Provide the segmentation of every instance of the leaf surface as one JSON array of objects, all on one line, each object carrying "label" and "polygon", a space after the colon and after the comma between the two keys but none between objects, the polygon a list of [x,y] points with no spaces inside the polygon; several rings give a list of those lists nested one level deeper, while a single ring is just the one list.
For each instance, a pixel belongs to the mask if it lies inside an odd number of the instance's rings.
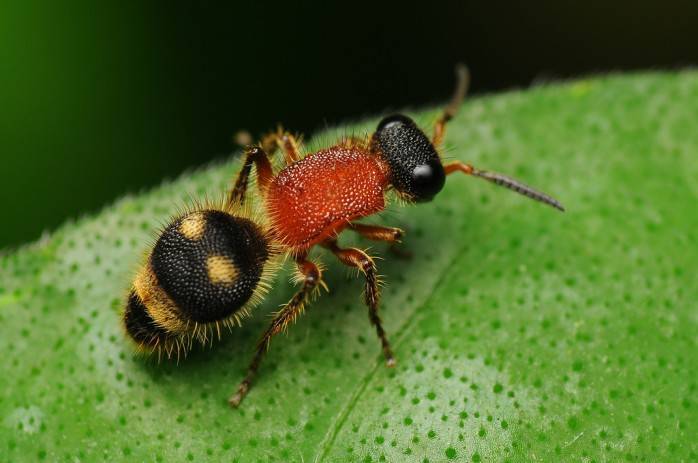
[{"label": "leaf surface", "polygon": [[[98,214],[66,225],[41,241],[0,256],[0,351],[3,355],[0,383],[0,461],[456,461],[686,461],[698,459],[698,287],[695,276],[698,260],[698,74],[691,72],[603,77],[469,100],[446,132],[447,157],[509,174],[558,197],[568,209],[565,215],[475,179],[454,175],[433,203],[406,208],[397,205],[370,221],[407,229],[405,245],[415,255],[411,261],[397,260],[379,245],[372,248],[386,281],[381,312],[398,360],[397,369],[385,369],[378,342],[360,299],[361,282],[320,251],[330,292],[318,300],[286,335],[276,338],[254,386],[239,410],[231,410],[225,402],[242,377],[256,339],[268,322],[268,314],[293,294],[288,271],[282,272],[262,307],[246,323],[209,348],[198,348],[183,361],[158,363],[134,355],[120,328],[119,313],[131,278],[156,229],[192,198],[217,197],[225,190],[240,161],[202,168],[149,192],[122,199]],[[341,133],[371,131],[373,120],[322,134],[310,145],[320,147]],[[426,128],[434,121],[438,110],[411,113]]]}]

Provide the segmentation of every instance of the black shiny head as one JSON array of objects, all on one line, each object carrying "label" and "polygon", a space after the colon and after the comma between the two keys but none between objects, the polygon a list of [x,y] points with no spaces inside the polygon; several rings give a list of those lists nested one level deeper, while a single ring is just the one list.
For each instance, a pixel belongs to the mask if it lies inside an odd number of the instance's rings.
[{"label": "black shiny head", "polygon": [[443,188],[445,181],[445,173],[437,152],[429,139],[408,116],[397,114],[384,118],[379,124],[373,138],[374,145],[388,164],[391,172],[390,181],[397,191],[411,200],[419,202],[430,201]]}]

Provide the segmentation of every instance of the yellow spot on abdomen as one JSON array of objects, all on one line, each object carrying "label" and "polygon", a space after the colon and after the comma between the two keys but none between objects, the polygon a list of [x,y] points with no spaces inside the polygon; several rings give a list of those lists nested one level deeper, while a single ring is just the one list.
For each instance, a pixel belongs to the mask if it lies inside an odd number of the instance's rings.
[{"label": "yellow spot on abdomen", "polygon": [[205,228],[205,217],[200,213],[192,213],[183,219],[180,224],[179,230],[186,239],[193,240],[199,240],[203,235]]},{"label": "yellow spot on abdomen", "polygon": [[227,257],[219,255],[215,255],[207,257],[206,265],[208,276],[211,283],[216,284],[230,284],[234,283],[238,276],[238,271],[231,259]]}]

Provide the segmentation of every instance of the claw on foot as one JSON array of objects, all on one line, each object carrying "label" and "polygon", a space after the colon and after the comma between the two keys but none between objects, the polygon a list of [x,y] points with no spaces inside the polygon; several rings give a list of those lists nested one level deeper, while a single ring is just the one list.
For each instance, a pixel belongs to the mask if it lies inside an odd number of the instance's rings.
[{"label": "claw on foot", "polygon": [[240,403],[242,399],[241,395],[237,392],[236,394],[230,397],[228,401],[229,405],[233,408],[238,408]]},{"label": "claw on foot", "polygon": [[228,400],[229,405],[233,408],[238,408],[240,404],[247,392],[249,388],[247,384],[243,382],[239,387],[237,392],[232,396]]}]

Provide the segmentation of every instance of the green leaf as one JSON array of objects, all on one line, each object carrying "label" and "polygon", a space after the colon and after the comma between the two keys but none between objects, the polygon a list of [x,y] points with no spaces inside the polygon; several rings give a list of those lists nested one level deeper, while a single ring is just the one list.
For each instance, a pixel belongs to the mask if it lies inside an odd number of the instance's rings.
[{"label": "green leaf", "polygon": [[[146,194],[124,198],[97,215],[68,224],[39,242],[0,257],[0,351],[3,355],[0,383],[0,456],[2,461],[447,461],[682,461],[698,459],[698,285],[694,274],[698,260],[698,76],[697,72],[604,77],[469,100],[446,134],[447,156],[511,175],[558,197],[569,210],[563,214],[476,179],[454,175],[433,203],[404,208],[396,205],[372,222],[403,227],[414,258],[408,262],[391,257],[380,245],[373,248],[387,281],[381,311],[398,359],[397,369],[385,369],[378,342],[360,299],[361,283],[323,254],[330,293],[318,300],[286,335],[275,339],[257,380],[240,410],[231,410],[225,402],[243,376],[255,341],[273,310],[293,293],[286,272],[279,276],[271,294],[249,322],[209,348],[196,349],[185,361],[160,363],[135,356],[120,329],[119,313],[132,276],[156,229],[191,199],[222,194],[239,164],[237,160],[196,171]],[[339,132],[371,130],[374,120],[317,137],[315,148],[332,140]],[[434,121],[436,109],[414,115],[426,127]]]}]

